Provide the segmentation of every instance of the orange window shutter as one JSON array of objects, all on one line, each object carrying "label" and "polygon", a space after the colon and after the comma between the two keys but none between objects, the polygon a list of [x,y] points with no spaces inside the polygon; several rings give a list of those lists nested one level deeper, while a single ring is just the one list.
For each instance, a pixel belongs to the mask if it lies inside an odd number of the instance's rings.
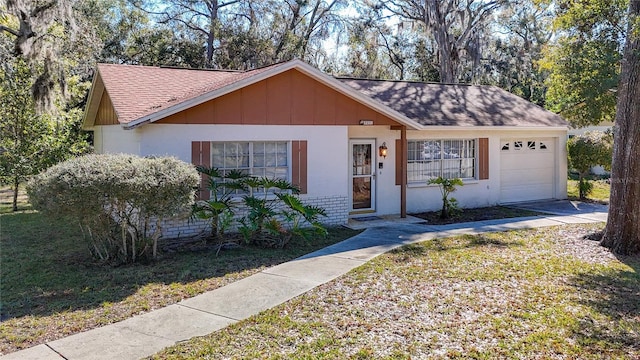
[{"label": "orange window shutter", "polygon": [[307,170],[308,166],[307,161],[307,140],[298,140],[296,141],[292,141],[292,167],[291,165],[292,176],[291,183],[299,188],[301,194],[307,194]]},{"label": "orange window shutter", "polygon": [[[211,144],[209,141],[192,141],[192,164],[197,166],[199,165],[206,166],[210,166]],[[201,178],[199,191],[196,192],[196,196],[198,200],[208,200],[210,196],[210,192],[207,188],[207,182],[208,180],[206,175],[201,174]]]},{"label": "orange window shutter", "polygon": [[478,150],[479,148],[478,160],[479,176],[479,180],[484,180],[489,179],[489,143],[488,138],[480,138],[479,143]]}]

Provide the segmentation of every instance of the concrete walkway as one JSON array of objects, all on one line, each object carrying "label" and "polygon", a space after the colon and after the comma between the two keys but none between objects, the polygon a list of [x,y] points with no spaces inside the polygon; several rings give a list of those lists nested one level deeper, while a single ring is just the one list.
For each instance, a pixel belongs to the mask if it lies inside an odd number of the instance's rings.
[{"label": "concrete walkway", "polygon": [[601,211],[591,212],[578,211],[571,214],[566,214],[505,219],[437,226],[420,224],[411,219],[401,222],[386,217],[371,223],[365,231],[354,237],[283,264],[278,265],[223,287],[157,310],[116,323],[3,356],[1,360],[18,359],[123,359],[137,359],[151,355],[167,347],[196,336],[205,335],[247,318],[264,310],[274,307],[342,275],[381,254],[403,245],[451,235],[468,234],[543,227],[566,224],[602,222],[606,220],[607,214]]}]

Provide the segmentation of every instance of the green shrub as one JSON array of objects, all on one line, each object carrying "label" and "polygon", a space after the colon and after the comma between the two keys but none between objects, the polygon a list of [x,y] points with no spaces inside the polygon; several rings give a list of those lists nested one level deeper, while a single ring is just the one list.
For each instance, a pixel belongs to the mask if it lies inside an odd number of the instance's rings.
[{"label": "green shrub", "polygon": [[192,210],[192,214],[197,218],[209,221],[211,228],[211,234],[214,240],[222,247],[226,241],[224,234],[233,225],[233,220],[238,203],[233,198],[238,190],[243,192],[249,190],[246,183],[250,176],[239,170],[234,170],[224,173],[216,168],[211,168],[203,166],[199,166],[195,169],[201,174],[207,176],[207,189],[211,194],[209,200],[200,200],[195,203]]},{"label": "green shrub", "polygon": [[[197,167],[198,172],[208,177],[207,187],[211,192],[211,199],[198,201],[192,207],[192,215],[197,218],[210,221],[212,239],[217,243],[218,252],[224,245],[238,241],[227,235],[227,230],[234,228],[238,231],[246,243],[267,247],[284,248],[295,235],[307,240],[313,235],[324,236],[328,232],[318,218],[326,215],[325,210],[319,207],[305,204],[298,198],[299,189],[286,180],[261,177],[253,177],[237,170],[224,173],[217,168]],[[251,188],[254,194],[245,195],[240,199],[238,192],[250,193]],[[237,210],[243,210],[244,216],[236,216]]]},{"label": "green shrub", "polygon": [[462,186],[464,185],[463,181],[459,178],[450,179],[446,179],[442,177],[437,177],[428,181],[428,184],[438,184],[442,195],[442,199],[443,203],[440,217],[443,219],[447,219],[455,213],[460,211],[457,200],[453,197],[449,198],[449,195],[457,190],[456,186]]},{"label": "green shrub", "polygon": [[589,174],[592,167],[599,165],[609,170],[611,166],[613,149],[613,135],[608,132],[590,131],[580,135],[574,136],[567,141],[567,147],[569,163],[570,167],[576,170],[579,175],[579,195],[580,199],[584,199],[591,193],[593,186],[588,181]]},{"label": "green shrub", "polygon": [[262,178],[249,178],[246,183],[251,188],[264,190],[261,196],[249,195],[243,197],[243,203],[248,210],[247,215],[239,220],[240,224],[239,230],[247,242],[267,247],[281,248],[286,246],[294,235],[307,239],[312,235],[324,236],[327,232],[319,220],[319,216],[327,216],[323,208],[303,204],[298,197],[299,189],[286,180]]},{"label": "green shrub", "polygon": [[34,208],[49,216],[71,220],[79,224],[94,256],[103,261],[134,262],[142,257],[157,257],[157,240],[162,236],[162,224],[164,220],[185,212],[193,202],[195,189],[200,179],[194,167],[177,159],[168,157],[148,158],[120,154],[116,155],[105,154],[83,156],[60,163],[33,178],[27,185],[27,193]]}]

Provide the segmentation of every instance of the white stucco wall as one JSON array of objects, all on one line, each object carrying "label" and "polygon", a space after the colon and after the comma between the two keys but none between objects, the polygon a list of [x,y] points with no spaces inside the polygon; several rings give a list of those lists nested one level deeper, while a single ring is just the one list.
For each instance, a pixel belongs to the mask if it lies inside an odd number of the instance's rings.
[{"label": "white stucco wall", "polygon": [[[566,131],[530,130],[511,130],[490,129],[482,131],[474,130],[459,130],[407,131],[408,140],[427,139],[475,139],[485,137],[489,139],[489,180],[467,180],[464,186],[459,188],[453,195],[462,207],[479,207],[497,205],[500,201],[500,176],[501,170],[500,157],[501,139],[508,138],[553,138],[556,153],[555,160],[556,184],[554,188],[554,198],[562,199],[566,197],[567,162],[566,153]],[[368,127],[363,126],[349,128],[349,138],[377,139],[376,147],[385,142],[390,152],[386,159],[377,158],[376,163],[383,162],[385,168],[377,172],[376,183],[377,215],[396,214],[400,213],[400,186],[395,185],[395,140],[400,138],[400,131],[392,131],[384,127]],[[441,195],[438,186],[418,183],[409,183],[407,191],[407,209],[409,213],[436,210],[441,207]]]},{"label": "white stucco wall", "polygon": [[125,130],[119,125],[107,125],[103,126],[96,126],[93,128],[94,134],[94,148],[96,153],[123,153],[140,155],[140,148],[142,129]]},{"label": "white stucco wall", "polygon": [[186,162],[191,162],[191,141],[280,141],[307,140],[308,172],[308,197],[345,196],[348,182],[345,170],[348,166],[347,160],[348,145],[347,128],[343,126],[273,126],[251,125],[187,125],[153,124],[142,127],[144,131],[141,137],[140,155],[168,155],[175,156]]},{"label": "white stucco wall", "polygon": [[[195,125],[149,124],[133,130],[124,130],[119,126],[106,126],[96,127],[96,152],[122,152],[143,155],[171,155],[187,162],[191,162],[191,141],[279,141],[306,140],[308,145],[308,194],[303,198],[330,206],[329,211],[335,212],[330,222],[339,223],[346,219],[350,204],[349,185],[351,181],[349,157],[349,139],[374,139],[376,149],[385,141],[390,153],[386,158],[375,157],[374,165],[376,169],[376,215],[398,214],[400,210],[400,186],[395,184],[396,153],[395,140],[400,138],[400,131],[394,131],[385,126],[274,126],[252,125]],[[553,193],[556,199],[566,198],[567,159],[566,154],[566,130],[505,130],[493,128],[489,129],[407,131],[407,139],[475,139],[485,137],[489,138],[489,179],[468,181],[454,193],[462,207],[477,207],[494,205],[500,203],[500,175],[501,171],[500,156],[501,140],[508,138],[553,138],[556,153],[554,163],[556,182]],[[409,213],[440,209],[441,195],[438,187],[424,184],[409,184],[407,192],[407,209]],[[378,163],[383,163],[383,168],[378,170]]]}]

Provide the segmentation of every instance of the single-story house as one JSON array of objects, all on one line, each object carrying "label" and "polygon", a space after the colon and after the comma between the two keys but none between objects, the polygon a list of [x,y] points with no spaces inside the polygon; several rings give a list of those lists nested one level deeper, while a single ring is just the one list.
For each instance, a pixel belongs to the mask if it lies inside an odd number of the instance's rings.
[{"label": "single-story house", "polygon": [[[172,155],[185,161],[226,169],[243,169],[254,175],[287,179],[300,187],[302,200],[325,208],[328,213],[327,223],[344,224],[351,217],[410,213],[437,209],[442,205],[438,186],[426,184],[433,177],[463,178],[465,185],[454,194],[462,207],[477,207],[534,200],[566,198],[567,158],[566,154],[567,124],[561,117],[497,87],[331,77],[299,59],[266,67],[248,71],[203,70],[104,64],[98,65],[90,93],[83,127],[94,132],[95,151],[99,153],[127,153],[141,155]],[[208,193],[202,190],[198,196],[206,198]]]}]

